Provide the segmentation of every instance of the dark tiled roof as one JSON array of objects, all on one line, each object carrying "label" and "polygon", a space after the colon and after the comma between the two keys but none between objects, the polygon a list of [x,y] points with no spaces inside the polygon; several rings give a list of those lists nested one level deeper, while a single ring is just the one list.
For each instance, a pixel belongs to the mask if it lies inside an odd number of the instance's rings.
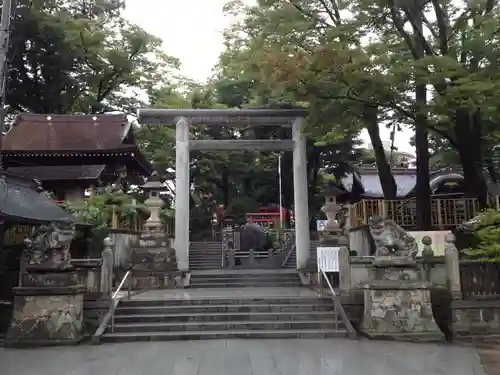
[{"label": "dark tiled roof", "polygon": [[[400,198],[410,196],[415,193],[416,182],[417,178],[416,173],[416,169],[398,168],[393,168],[391,170],[397,186],[397,197]],[[377,169],[375,168],[360,168],[358,174],[364,193],[363,195],[367,197],[380,198],[384,196]],[[437,170],[432,170],[430,173],[430,185],[431,189],[436,188],[438,184],[446,180],[459,180],[463,178],[461,175],[453,172],[447,168]],[[351,191],[353,184],[353,173],[347,173],[346,176],[341,179],[343,186],[349,191]]]},{"label": "dark tiled roof", "polygon": [[119,149],[130,128],[130,124],[125,115],[51,115],[29,114],[21,114],[17,116],[13,127],[6,135],[3,142],[3,150],[8,151],[48,151],[55,150],[59,151],[82,150],[88,151],[93,150]]},{"label": "dark tiled roof", "polygon": [[40,181],[67,180],[80,180],[84,179],[89,180],[97,180],[105,169],[105,165],[85,165],[81,166],[41,166],[19,167],[11,167],[7,169],[7,173],[28,178],[35,179]]},{"label": "dark tiled roof", "polygon": [[[383,197],[383,191],[378,174],[361,174],[360,172],[361,183],[365,191],[364,195],[375,198]],[[416,184],[416,174],[395,174],[394,177],[397,187],[397,197],[404,197],[410,193]],[[343,184],[348,191],[352,190],[353,181],[353,177],[352,173],[349,173],[341,180]]]},{"label": "dark tiled roof", "polygon": [[5,180],[0,182],[0,216],[7,218],[13,218],[23,220],[42,222],[59,221],[69,221],[74,222],[75,218],[60,208],[55,202],[46,195],[37,191],[36,186],[32,181],[22,179],[12,176],[6,176]]}]

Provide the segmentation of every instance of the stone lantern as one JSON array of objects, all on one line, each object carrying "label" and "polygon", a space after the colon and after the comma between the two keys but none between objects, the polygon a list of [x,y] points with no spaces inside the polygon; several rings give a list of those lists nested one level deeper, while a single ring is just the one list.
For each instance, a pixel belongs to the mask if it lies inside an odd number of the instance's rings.
[{"label": "stone lantern", "polygon": [[339,221],[343,221],[340,214],[343,206],[337,203],[338,198],[344,195],[346,192],[338,186],[334,181],[328,184],[325,190],[325,203],[320,210],[324,212],[327,218],[327,223],[322,233],[322,244],[335,245],[343,242],[343,229],[341,225],[339,225]]},{"label": "stone lantern", "polygon": [[153,174],[148,178],[147,182],[140,187],[148,194],[148,197],[144,203],[150,211],[150,216],[144,225],[145,230],[149,232],[163,232],[163,224],[162,220],[160,216],[160,211],[164,204],[164,202],[159,193],[165,190],[165,185],[161,182],[157,173],[153,171]]},{"label": "stone lantern", "polygon": [[341,189],[334,183],[329,183],[325,190],[325,204],[322,206],[321,211],[324,212],[327,218],[327,223],[324,230],[336,230],[340,229],[339,224],[337,221],[337,217],[338,213],[342,210],[342,206],[337,203],[337,198],[346,193]]}]

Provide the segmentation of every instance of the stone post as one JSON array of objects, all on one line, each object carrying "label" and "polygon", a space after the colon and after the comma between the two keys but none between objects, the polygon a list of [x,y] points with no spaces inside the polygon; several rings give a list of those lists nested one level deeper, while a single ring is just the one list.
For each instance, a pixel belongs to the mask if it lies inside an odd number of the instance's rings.
[{"label": "stone post", "polygon": [[[327,218],[327,223],[322,232],[320,240],[321,246],[328,247],[339,247],[339,288],[342,294],[347,295],[350,293],[351,285],[350,258],[350,253],[348,245],[348,239],[345,235],[344,228],[339,225],[338,216],[342,209],[341,205],[337,204],[337,197],[341,196],[344,192],[337,187],[336,184],[332,183],[327,186],[325,193],[325,203],[321,209],[325,214]],[[339,220],[345,226],[345,220]]]},{"label": "stone post", "polygon": [[341,295],[349,295],[351,291],[351,275],[350,256],[350,252],[348,246],[341,241],[340,241],[339,245],[341,245],[339,251],[339,287]]},{"label": "stone post", "polygon": [[459,256],[458,251],[455,245],[455,237],[452,233],[445,236],[445,263],[447,283],[450,292],[453,299],[462,299],[463,297],[461,289],[460,273],[459,268]]},{"label": "stone post", "polygon": [[189,145],[189,126],[188,121],[182,117],[176,120],[176,183],[175,206],[175,233],[174,246],[176,253],[178,268],[181,271],[189,271],[189,211],[190,189],[190,183],[189,166],[190,162]]},{"label": "stone post", "polygon": [[104,249],[102,255],[102,262],[100,282],[100,291],[103,295],[107,295],[111,298],[112,291],[113,269],[113,261],[114,259],[112,245],[113,247],[112,238],[108,237],[104,239]]},{"label": "stone post", "polygon": [[292,137],[294,141],[293,160],[294,203],[294,215],[296,243],[296,254],[297,270],[303,269],[307,266],[307,262],[310,256],[309,214],[308,207],[307,163],[306,150],[306,139],[302,131],[302,118],[298,118],[293,122],[292,129]]}]

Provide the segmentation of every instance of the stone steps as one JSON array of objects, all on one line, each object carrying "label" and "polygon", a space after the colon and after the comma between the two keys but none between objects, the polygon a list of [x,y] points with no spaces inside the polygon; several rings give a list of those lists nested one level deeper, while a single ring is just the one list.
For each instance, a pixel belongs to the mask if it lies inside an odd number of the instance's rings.
[{"label": "stone steps", "polygon": [[261,306],[276,305],[300,305],[304,304],[306,305],[317,304],[331,306],[333,310],[333,303],[330,299],[317,297],[276,297],[270,298],[248,297],[237,298],[233,297],[216,297],[212,298],[182,299],[154,300],[148,300],[134,299],[121,301],[119,309],[134,307],[163,307],[186,306],[192,306],[196,307],[201,305],[205,306],[218,305],[225,305],[229,306],[234,305],[257,305]]},{"label": "stone steps", "polygon": [[293,271],[284,273],[279,271],[273,272],[248,272],[242,271],[238,273],[231,273],[211,274],[210,275],[193,273],[191,277],[190,288],[224,288],[233,287],[237,288],[252,287],[300,287],[301,283],[297,273]]},{"label": "stone steps", "polygon": [[234,288],[257,287],[300,287],[301,285],[300,281],[284,281],[280,282],[260,281],[247,281],[243,282],[230,282],[226,283],[214,282],[200,283],[196,282],[189,285],[190,288]]},{"label": "stone steps", "polygon": [[286,320],[255,321],[247,320],[236,320],[232,321],[196,321],[162,322],[131,322],[119,324],[115,323],[115,333],[122,333],[135,332],[139,331],[144,333],[165,331],[170,332],[197,331],[204,331],[213,330],[217,331],[228,330],[271,330],[280,329],[284,330],[297,329],[335,329],[336,325],[336,320]]},{"label": "stone steps", "polygon": [[189,250],[189,265],[191,270],[200,270],[217,269],[221,268],[222,256],[222,242],[191,242]]},{"label": "stone steps", "polygon": [[251,331],[247,330],[199,331],[176,332],[118,333],[110,333],[103,336],[103,342],[126,342],[149,341],[169,341],[192,340],[227,339],[241,338],[252,339],[306,339],[329,338],[343,338],[347,337],[347,332],[327,329],[291,330],[274,330],[261,330]]},{"label": "stone steps", "polygon": [[[132,323],[157,323],[184,322],[188,323],[199,322],[228,322],[241,320],[243,321],[262,322],[260,321],[275,322],[306,321],[311,318],[311,311],[294,311],[292,315],[290,311],[258,312],[213,312],[209,314],[205,312],[182,313],[146,314],[131,314],[115,315],[115,324]],[[327,320],[332,319],[332,311],[314,311],[314,318],[321,320]]]},{"label": "stone steps", "polygon": [[187,299],[147,300],[122,300],[116,310],[114,332],[109,325],[100,340],[107,342],[147,341],[162,340],[191,340],[227,338],[303,338],[347,337],[347,333],[342,323],[337,321],[332,300],[318,297],[263,297],[234,297]]},{"label": "stone steps", "polygon": [[[314,303],[295,304],[274,304],[270,305],[264,304],[225,304],[203,305],[204,310],[201,314],[205,316],[210,313],[227,314],[247,314],[250,312],[257,314],[264,313],[301,313],[314,311],[317,312],[331,312],[331,303],[322,304],[320,300]],[[160,305],[158,306],[120,306],[120,316],[126,320],[126,316],[156,316],[161,315],[165,316],[176,315],[183,313],[194,317],[198,316],[199,305],[188,305],[168,306]]]}]

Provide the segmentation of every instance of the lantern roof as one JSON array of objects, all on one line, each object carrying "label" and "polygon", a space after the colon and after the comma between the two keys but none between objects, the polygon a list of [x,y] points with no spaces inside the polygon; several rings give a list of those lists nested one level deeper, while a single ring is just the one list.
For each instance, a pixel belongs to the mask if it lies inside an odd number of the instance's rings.
[{"label": "lantern roof", "polygon": [[152,190],[161,190],[165,189],[165,187],[159,176],[157,172],[156,171],[152,173],[152,174],[147,180],[147,182],[141,186],[142,189],[151,191]]}]

